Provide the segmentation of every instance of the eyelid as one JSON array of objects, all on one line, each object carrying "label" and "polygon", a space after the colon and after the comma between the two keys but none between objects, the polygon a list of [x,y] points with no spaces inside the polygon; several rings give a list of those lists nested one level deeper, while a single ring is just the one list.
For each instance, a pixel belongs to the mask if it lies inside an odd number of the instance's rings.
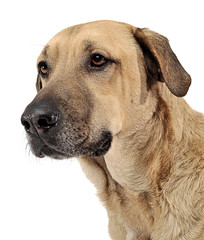
[{"label": "eyelid", "polygon": [[90,56],[93,56],[95,54],[102,55],[108,62],[117,64],[118,65],[122,64],[121,63],[120,59],[115,57],[107,51],[102,49],[95,49],[91,51],[90,52]]},{"label": "eyelid", "polygon": [[90,52],[90,53],[91,56],[96,55],[100,55],[104,57],[105,59],[110,60],[113,58],[105,51],[101,49],[94,49],[94,50]]}]

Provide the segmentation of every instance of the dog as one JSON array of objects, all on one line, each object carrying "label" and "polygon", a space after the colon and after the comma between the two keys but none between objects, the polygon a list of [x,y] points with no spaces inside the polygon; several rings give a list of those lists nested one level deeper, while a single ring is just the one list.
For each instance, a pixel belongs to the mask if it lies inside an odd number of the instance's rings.
[{"label": "dog", "polygon": [[191,83],[191,78],[181,65],[165,37],[148,29],[140,29],[125,23],[110,21],[96,21],[67,28],[53,37],[43,49],[37,61],[38,76],[36,85],[38,93],[34,99],[26,108],[20,120],[25,127],[29,144],[34,155],[40,158],[46,156],[57,159],[76,157],[89,180],[95,185],[100,199],[106,207],[109,219],[109,234],[113,240],[193,240],[204,239],[204,116],[190,108],[182,97],[186,95]]}]

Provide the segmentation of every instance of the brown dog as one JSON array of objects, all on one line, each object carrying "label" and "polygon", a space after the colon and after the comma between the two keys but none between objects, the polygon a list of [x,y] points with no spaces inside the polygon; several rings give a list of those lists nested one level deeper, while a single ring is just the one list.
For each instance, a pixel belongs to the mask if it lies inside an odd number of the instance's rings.
[{"label": "brown dog", "polygon": [[109,232],[112,239],[119,240],[131,240],[135,239],[146,240],[187,240],[204,239],[204,119],[203,115],[191,109],[182,97],[187,93],[191,80],[171,49],[166,38],[150,30],[136,28],[127,24],[109,21],[99,21],[67,28],[51,39],[43,50],[38,60],[37,96],[27,108],[22,116],[22,123],[25,127],[32,151],[38,157],[64,158],[77,157],[87,177],[95,184],[100,198],[106,206],[109,218]]}]

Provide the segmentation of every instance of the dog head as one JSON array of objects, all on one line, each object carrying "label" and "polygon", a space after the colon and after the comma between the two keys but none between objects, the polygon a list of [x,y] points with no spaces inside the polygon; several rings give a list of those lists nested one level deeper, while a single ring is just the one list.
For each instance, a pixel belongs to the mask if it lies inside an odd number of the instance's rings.
[{"label": "dog head", "polygon": [[121,132],[127,130],[134,119],[140,123],[142,119],[150,117],[147,110],[155,99],[152,93],[158,84],[166,85],[175,96],[184,96],[190,84],[190,78],[181,65],[170,47],[167,38],[146,29],[139,29],[123,23],[108,21],[98,21],[68,28],[59,33],[47,43],[37,61],[38,76],[36,85],[38,93],[32,102],[28,105],[23,114],[21,120],[26,130],[29,143],[34,154],[38,157],[48,156],[61,159],[69,157],[90,156],[94,157],[105,155],[111,146],[112,139],[117,137]]}]

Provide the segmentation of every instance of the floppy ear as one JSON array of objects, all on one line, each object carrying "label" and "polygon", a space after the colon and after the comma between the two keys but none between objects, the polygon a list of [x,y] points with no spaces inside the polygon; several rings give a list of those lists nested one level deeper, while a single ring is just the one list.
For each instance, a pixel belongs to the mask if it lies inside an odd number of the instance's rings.
[{"label": "floppy ear", "polygon": [[39,75],[38,75],[36,83],[36,88],[38,93],[42,88],[42,83]]},{"label": "floppy ear", "polygon": [[144,55],[147,70],[148,74],[155,79],[155,76],[158,81],[165,82],[170,91],[175,95],[179,97],[185,96],[191,83],[191,78],[189,74],[185,70],[180,63],[171,48],[167,39],[163,36],[147,29],[141,29],[137,28],[134,32],[134,36],[137,41],[141,47]]}]

